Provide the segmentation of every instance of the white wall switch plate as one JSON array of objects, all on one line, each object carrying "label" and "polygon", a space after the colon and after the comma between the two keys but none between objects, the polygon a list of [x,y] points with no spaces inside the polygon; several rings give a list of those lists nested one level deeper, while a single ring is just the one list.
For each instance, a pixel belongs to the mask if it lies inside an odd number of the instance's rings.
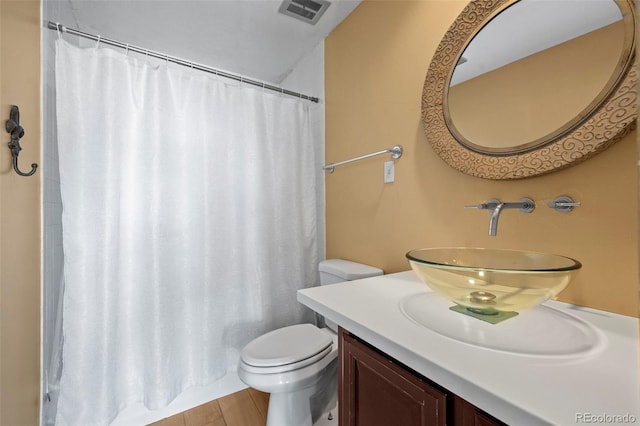
[{"label": "white wall switch plate", "polygon": [[394,182],[395,177],[394,176],[394,161],[388,161],[384,162],[384,183],[390,183]]}]

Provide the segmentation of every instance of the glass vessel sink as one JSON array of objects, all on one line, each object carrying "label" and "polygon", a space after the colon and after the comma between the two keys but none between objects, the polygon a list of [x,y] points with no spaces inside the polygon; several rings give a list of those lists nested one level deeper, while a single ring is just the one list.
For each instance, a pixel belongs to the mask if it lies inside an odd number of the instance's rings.
[{"label": "glass vessel sink", "polygon": [[504,312],[518,312],[535,306],[551,298],[555,298],[570,282],[581,267],[581,263],[576,260],[562,256],[535,252],[497,249],[469,248],[427,248],[409,251],[406,255],[412,268],[421,279],[426,284],[436,293],[459,305],[461,309],[482,316],[498,315]]}]

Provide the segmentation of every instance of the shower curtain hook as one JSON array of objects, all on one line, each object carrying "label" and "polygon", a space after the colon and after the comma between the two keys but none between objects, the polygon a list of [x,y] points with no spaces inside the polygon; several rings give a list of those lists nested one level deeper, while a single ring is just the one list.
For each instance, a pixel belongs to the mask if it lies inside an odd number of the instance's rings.
[{"label": "shower curtain hook", "polygon": [[165,55],[166,63],[167,67],[169,64],[169,55]]},{"label": "shower curtain hook", "polygon": [[98,48],[99,46],[99,44],[101,40],[101,36],[99,34],[97,37],[97,40],[95,48]]},{"label": "shower curtain hook", "polygon": [[125,55],[128,56],[129,48],[130,44],[129,46],[129,43],[126,44]]},{"label": "shower curtain hook", "polygon": [[56,30],[58,35],[58,39],[61,39],[62,38],[61,33],[60,26],[62,25],[58,23],[56,23]]}]

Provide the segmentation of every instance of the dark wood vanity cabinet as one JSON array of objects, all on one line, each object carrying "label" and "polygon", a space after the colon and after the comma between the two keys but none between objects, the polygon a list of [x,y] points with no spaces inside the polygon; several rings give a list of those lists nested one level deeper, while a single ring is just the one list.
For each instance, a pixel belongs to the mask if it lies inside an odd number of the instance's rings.
[{"label": "dark wood vanity cabinet", "polygon": [[339,426],[497,426],[504,425],[466,401],[413,372],[341,328],[339,334],[340,374],[339,397]]},{"label": "dark wood vanity cabinet", "polygon": [[341,372],[339,393],[340,409],[339,422],[341,426],[388,426],[393,425],[414,426],[444,426],[446,422],[446,393],[415,376],[342,330],[340,334],[340,362]]},{"label": "dark wood vanity cabinet", "polygon": [[450,425],[455,426],[505,426],[505,424],[489,415],[465,400],[453,394],[449,394],[448,404],[452,407],[449,411]]}]

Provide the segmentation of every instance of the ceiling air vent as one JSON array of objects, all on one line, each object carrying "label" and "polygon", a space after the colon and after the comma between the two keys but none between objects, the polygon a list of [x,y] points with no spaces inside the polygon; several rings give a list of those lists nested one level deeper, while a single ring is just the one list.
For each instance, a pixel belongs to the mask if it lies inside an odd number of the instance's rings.
[{"label": "ceiling air vent", "polygon": [[330,5],[330,2],[326,0],[284,0],[279,9],[279,12],[285,15],[290,16],[311,24],[315,24]]}]

